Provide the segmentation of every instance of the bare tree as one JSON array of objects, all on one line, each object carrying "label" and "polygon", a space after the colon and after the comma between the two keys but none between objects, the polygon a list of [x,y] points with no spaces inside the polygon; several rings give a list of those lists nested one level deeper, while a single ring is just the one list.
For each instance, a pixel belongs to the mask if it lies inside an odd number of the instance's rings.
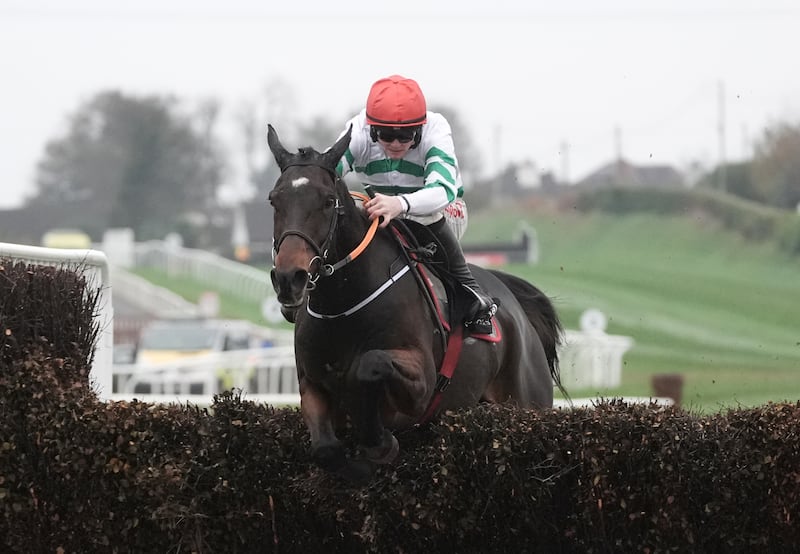
[{"label": "bare tree", "polygon": [[218,109],[216,103],[206,102],[198,112],[184,113],[175,97],[131,97],[115,91],[100,92],[85,103],[71,116],[66,134],[49,142],[37,167],[37,191],[29,204],[52,204],[80,201],[92,218],[107,225],[134,227],[138,239],[161,238],[166,232],[179,229],[183,223],[181,214],[196,211],[205,212],[214,199],[215,191],[220,182],[224,163],[213,138]]},{"label": "bare tree", "polygon": [[753,168],[754,184],[764,201],[778,207],[795,210],[800,202],[800,124],[779,123],[766,129],[763,136],[756,147]]}]

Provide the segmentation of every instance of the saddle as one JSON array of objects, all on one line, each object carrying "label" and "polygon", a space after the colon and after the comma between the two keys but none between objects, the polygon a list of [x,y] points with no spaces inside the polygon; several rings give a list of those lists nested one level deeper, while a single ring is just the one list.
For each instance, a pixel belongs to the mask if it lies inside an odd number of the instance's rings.
[{"label": "saddle", "polygon": [[[462,326],[465,315],[474,299],[469,297],[453,276],[449,274],[446,260],[436,254],[443,250],[433,233],[424,225],[411,220],[392,220],[391,225],[394,235],[402,247],[407,262],[416,276],[422,290],[427,299],[434,319],[443,331],[442,336],[446,337],[455,329]],[[500,342],[499,330],[495,327],[491,334],[470,334],[473,338],[490,342]]]}]

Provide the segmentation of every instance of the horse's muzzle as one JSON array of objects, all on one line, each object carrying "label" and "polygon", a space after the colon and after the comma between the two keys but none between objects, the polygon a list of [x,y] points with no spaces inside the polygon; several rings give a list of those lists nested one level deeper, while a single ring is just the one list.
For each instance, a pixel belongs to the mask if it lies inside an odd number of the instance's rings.
[{"label": "horse's muzzle", "polygon": [[297,268],[289,270],[281,270],[277,268],[273,268],[270,273],[272,284],[277,296],[277,300],[284,306],[289,307],[297,307],[302,303],[309,280],[309,274],[307,270]]}]

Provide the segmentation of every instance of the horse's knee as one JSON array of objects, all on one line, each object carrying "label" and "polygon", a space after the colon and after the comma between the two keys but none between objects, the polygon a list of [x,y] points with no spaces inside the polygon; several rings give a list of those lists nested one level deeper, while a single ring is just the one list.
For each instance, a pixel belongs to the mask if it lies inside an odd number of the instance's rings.
[{"label": "horse's knee", "polygon": [[365,353],[361,358],[355,375],[358,382],[364,384],[371,384],[386,380],[391,375],[394,370],[393,361],[390,355],[384,351],[380,350],[373,350]]}]

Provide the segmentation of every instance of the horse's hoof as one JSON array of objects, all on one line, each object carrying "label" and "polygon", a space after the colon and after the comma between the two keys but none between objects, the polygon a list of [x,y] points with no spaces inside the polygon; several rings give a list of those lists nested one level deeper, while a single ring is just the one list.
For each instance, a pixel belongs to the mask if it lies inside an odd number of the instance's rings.
[{"label": "horse's hoof", "polygon": [[[384,435],[385,439],[383,444],[377,447],[365,448],[365,454],[368,460],[377,464],[390,464],[396,459],[399,453],[399,443],[394,435],[386,429]],[[389,444],[385,444],[387,441]]]}]

